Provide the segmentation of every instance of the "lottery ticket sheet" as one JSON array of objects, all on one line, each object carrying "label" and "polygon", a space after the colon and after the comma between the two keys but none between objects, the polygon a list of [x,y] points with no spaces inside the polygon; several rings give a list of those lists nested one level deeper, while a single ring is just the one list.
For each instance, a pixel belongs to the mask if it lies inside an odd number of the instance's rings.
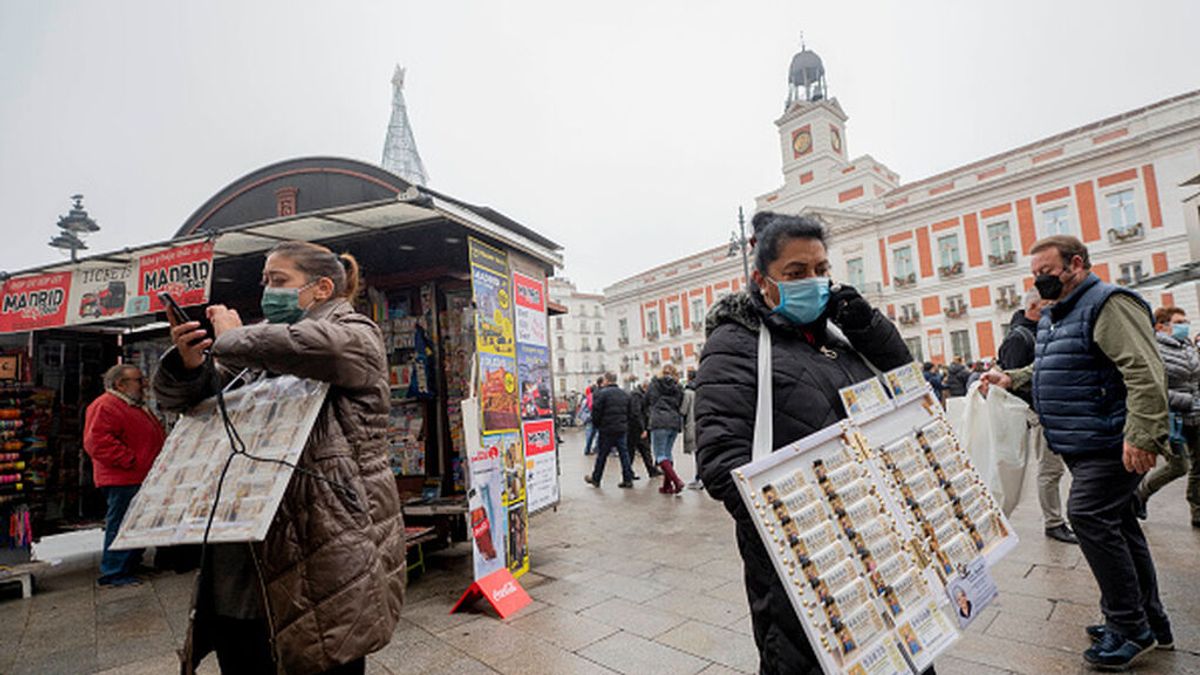
[{"label": "lottery ticket sheet", "polygon": [[950,431],[923,382],[898,369],[883,379],[889,383],[881,400],[879,379],[849,387],[851,417],[732,472],[735,480],[825,673],[882,674],[922,672],[960,636],[947,611],[946,585],[980,557],[991,564],[1016,544],[1015,536]]},{"label": "lottery ticket sheet", "polygon": [[[221,472],[232,449],[215,397],[205,400],[180,417],[129,508],[111,548],[124,549],[202,542]],[[326,396],[328,384],[287,376],[261,379],[225,394],[226,410],[249,455],[297,464]],[[278,462],[259,461],[243,455],[233,457],[225,476],[208,540],[212,542],[248,542],[264,540],[294,469]]]}]

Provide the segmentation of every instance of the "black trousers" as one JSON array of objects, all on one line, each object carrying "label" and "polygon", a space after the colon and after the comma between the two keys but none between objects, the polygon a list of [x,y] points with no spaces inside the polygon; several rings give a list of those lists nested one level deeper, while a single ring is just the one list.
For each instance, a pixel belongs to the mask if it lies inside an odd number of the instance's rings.
[{"label": "black trousers", "polygon": [[[266,619],[235,619],[213,615],[210,619],[212,628],[212,640],[222,675],[257,675],[274,672],[275,668],[270,651],[269,631]],[[325,671],[322,675],[363,675],[365,671],[365,658],[360,658]]]},{"label": "black trousers", "polygon": [[1148,628],[1159,630],[1169,628],[1169,620],[1160,601],[1155,569],[1147,542],[1132,508],[1132,497],[1143,475],[1125,470],[1120,449],[1080,456],[1063,456],[1073,477],[1068,501],[1068,518],[1100,590],[1100,605],[1108,628],[1126,637],[1140,636]]},{"label": "black trousers", "polygon": [[657,469],[652,457],[648,440],[641,437],[641,432],[635,433],[631,431],[627,437],[627,443],[632,463],[640,456],[648,474],[655,474]]}]

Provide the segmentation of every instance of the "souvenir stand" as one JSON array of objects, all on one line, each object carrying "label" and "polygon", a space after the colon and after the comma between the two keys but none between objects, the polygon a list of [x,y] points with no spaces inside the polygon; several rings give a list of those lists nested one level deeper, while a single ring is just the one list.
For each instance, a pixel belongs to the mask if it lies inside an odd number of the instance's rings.
[{"label": "souvenir stand", "polygon": [[997,595],[987,569],[1017,544],[1016,535],[956,438],[915,363],[887,373],[884,382],[874,378],[839,392],[849,418],[733,471],[735,482],[825,673],[919,674],[959,637],[958,627],[966,625]]}]

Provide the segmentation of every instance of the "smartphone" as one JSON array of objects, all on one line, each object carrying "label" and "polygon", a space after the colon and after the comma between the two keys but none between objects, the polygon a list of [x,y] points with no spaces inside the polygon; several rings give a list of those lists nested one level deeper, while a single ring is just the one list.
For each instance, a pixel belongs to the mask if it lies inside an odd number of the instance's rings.
[{"label": "smartphone", "polygon": [[[173,327],[193,320],[176,300],[167,292],[161,292],[157,295],[165,308],[168,320]],[[200,328],[206,332],[209,336],[213,335],[211,322],[202,314],[201,318],[197,320],[201,323]]]}]

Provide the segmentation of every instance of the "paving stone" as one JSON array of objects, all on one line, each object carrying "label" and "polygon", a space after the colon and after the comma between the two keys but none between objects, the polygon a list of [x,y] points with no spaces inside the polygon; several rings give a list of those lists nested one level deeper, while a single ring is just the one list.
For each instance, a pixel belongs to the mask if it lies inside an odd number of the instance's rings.
[{"label": "paving stone", "polygon": [[[586,586],[601,591],[607,592],[614,596],[637,602],[644,602],[669,592],[676,593],[681,592],[667,586],[642,579],[614,573],[607,573],[586,582]],[[688,595],[696,591],[687,591]]]},{"label": "paving stone", "polygon": [[701,593],[712,594],[712,590],[730,583],[722,577],[705,574],[694,570],[672,566],[660,565],[640,577],[641,578],[654,583],[672,588]]},{"label": "paving stone", "polygon": [[952,655],[943,655],[935,660],[935,667],[938,675],[1012,675],[1014,671],[1009,670],[964,660]]},{"label": "paving stone", "polygon": [[580,651],[580,655],[605,667],[627,675],[643,675],[647,673],[666,675],[685,675],[699,672],[710,664],[706,661],[666,646],[626,632],[619,632]]},{"label": "paving stone", "polygon": [[614,598],[581,611],[581,615],[604,623],[610,626],[647,638],[654,638],[685,622],[686,618],[672,612],[661,610],[651,606],[638,604],[621,598]]},{"label": "paving stone", "polygon": [[738,580],[725,582],[719,586],[711,587],[704,591],[705,595],[712,597],[737,605],[748,605],[748,598],[746,593],[744,581],[740,579]]},{"label": "paving stone", "polygon": [[1002,589],[1000,594],[993,605],[1002,612],[1041,619],[1048,619],[1053,608],[1053,602],[1048,599]]},{"label": "paving stone", "polygon": [[607,590],[599,590],[593,589],[590,584],[586,585],[563,581],[554,581],[532,590],[529,594],[534,599],[572,611],[579,611],[609,599],[615,595]]},{"label": "paving stone", "polygon": [[574,652],[617,631],[617,628],[593,619],[555,607],[548,607],[542,611],[514,619],[510,625],[529,634],[540,638],[567,651]]},{"label": "paving stone", "polygon": [[613,671],[583,657],[544,643],[538,643],[522,654],[498,661],[495,665],[496,671],[508,675],[613,675]]},{"label": "paving stone", "polygon": [[985,631],[987,635],[1064,651],[1077,655],[1090,646],[1090,640],[1078,626],[1045,621],[1030,617],[1000,612]]},{"label": "paving stone", "polygon": [[495,673],[493,669],[455,647],[451,641],[443,640],[419,631],[409,631],[399,639],[395,639],[383,649],[368,657],[368,662],[385,668],[393,673],[454,674]]},{"label": "paving stone", "polygon": [[656,608],[677,613],[684,616],[716,626],[724,627],[736,620],[749,614],[749,610],[744,602],[740,605],[705,596],[699,596],[681,593],[672,593],[650,601]]},{"label": "paving stone", "polygon": [[690,621],[658,637],[655,641],[691,654],[726,666],[742,672],[754,672],[758,670],[759,658],[757,649],[752,638],[737,632],[694,621]]}]

